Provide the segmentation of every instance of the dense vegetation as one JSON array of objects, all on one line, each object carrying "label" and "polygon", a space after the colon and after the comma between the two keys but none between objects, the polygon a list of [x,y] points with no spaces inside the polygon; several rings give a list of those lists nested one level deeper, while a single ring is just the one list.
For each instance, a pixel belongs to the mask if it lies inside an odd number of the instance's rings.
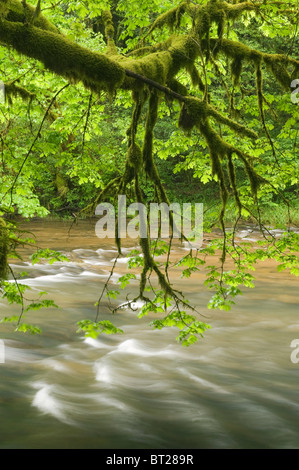
[{"label": "dense vegetation", "polygon": [[[185,276],[204,267],[207,256],[215,256],[215,264],[206,269],[207,285],[213,292],[209,307],[229,309],[241,286],[253,286],[253,277],[249,272],[259,259],[276,259],[280,269],[290,269],[293,274],[298,274],[298,237],[292,228],[299,223],[298,112],[296,85],[299,78],[298,41],[298,1],[237,1],[205,0],[176,2],[98,1],[73,2],[42,0],[36,8],[18,0],[2,0],[0,4],[0,70],[5,92],[0,108],[1,187],[0,218],[1,227],[0,259],[3,296],[10,302],[21,303],[21,316],[4,321],[16,321],[18,329],[37,331],[22,321],[26,309],[53,306],[53,302],[42,300],[24,305],[24,284],[8,282],[9,270],[8,260],[26,240],[20,239],[14,220],[16,216],[31,217],[52,215],[70,217],[90,217],[99,201],[115,202],[118,194],[126,194],[130,202],[204,202],[204,231],[219,226],[223,237],[198,251],[192,250],[179,264]],[[144,303],[140,316],[152,311],[165,315],[154,322],[154,327],[175,326],[180,329],[179,339],[185,344],[191,344],[209,326],[199,320],[197,308],[189,305],[183,294],[174,290],[169,278],[171,242],[158,244],[148,238],[139,240],[143,257],[134,252],[132,267],[140,267],[140,287],[138,296],[128,302],[129,306],[138,299]],[[243,220],[258,225],[265,239],[257,249],[235,242],[236,228]],[[116,331],[110,322],[83,320],[79,326],[89,334]],[[285,229],[285,236],[278,239],[265,227],[269,225]],[[46,252],[38,255],[60,260],[60,254]],[[124,288],[135,275],[129,274],[120,281]],[[164,253],[167,259],[160,265],[154,255]],[[116,296],[107,283],[104,288],[105,295]],[[154,287],[150,281],[152,274],[157,277],[159,288]],[[233,261],[234,268],[226,269],[226,260]],[[122,241],[115,239],[120,252]],[[227,232],[226,224],[234,228]]]}]

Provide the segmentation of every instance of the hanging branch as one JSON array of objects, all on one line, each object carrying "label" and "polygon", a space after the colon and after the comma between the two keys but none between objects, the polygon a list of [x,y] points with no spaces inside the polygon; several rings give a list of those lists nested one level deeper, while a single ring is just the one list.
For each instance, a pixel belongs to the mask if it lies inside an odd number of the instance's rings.
[{"label": "hanging branch", "polygon": [[111,270],[108,278],[107,279],[103,288],[100,296],[97,302],[97,311],[95,319],[95,322],[99,321],[98,320],[99,315],[100,311],[100,304],[103,296],[106,290],[108,293],[108,287],[110,280],[113,275],[117,262],[120,256],[119,252],[116,258],[115,257],[114,263]]},{"label": "hanging branch", "polygon": [[93,94],[91,93],[89,97],[88,106],[86,112],[86,117],[83,131],[82,140],[82,158],[84,154],[85,142],[85,138],[87,130],[90,114],[92,103]]}]

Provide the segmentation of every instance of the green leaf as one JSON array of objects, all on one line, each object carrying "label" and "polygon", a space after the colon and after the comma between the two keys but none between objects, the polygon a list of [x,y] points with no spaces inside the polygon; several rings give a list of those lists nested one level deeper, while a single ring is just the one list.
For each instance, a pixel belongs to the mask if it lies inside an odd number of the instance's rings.
[{"label": "green leaf", "polygon": [[35,253],[31,255],[31,261],[33,265],[37,263],[41,260],[43,259],[47,260],[49,264],[53,264],[55,262],[68,262],[69,258],[57,251],[53,250],[46,248],[48,249],[38,249]]},{"label": "green leaf", "polygon": [[134,280],[136,279],[136,275],[131,273],[129,273],[120,277],[117,282],[121,284],[121,288],[123,289],[127,287],[130,283],[130,280],[134,279]]},{"label": "green leaf", "polygon": [[124,331],[119,328],[118,328],[112,324],[109,320],[105,320],[96,322],[94,322],[90,320],[82,320],[76,323],[79,327],[80,328],[76,331],[79,332],[77,333],[84,332],[85,336],[88,337],[96,338],[101,334],[118,334],[118,333],[122,334],[123,332]]},{"label": "green leaf", "polygon": [[19,332],[28,333],[33,335],[42,333],[42,330],[38,327],[30,324],[24,323],[22,323],[17,326],[15,331]]}]

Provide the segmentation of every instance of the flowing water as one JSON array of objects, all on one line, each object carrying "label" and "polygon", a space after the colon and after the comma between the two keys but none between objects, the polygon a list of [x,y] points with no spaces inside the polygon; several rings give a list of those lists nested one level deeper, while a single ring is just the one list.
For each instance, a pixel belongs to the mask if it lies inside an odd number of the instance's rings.
[{"label": "flowing water", "polygon": [[[7,448],[190,449],[225,448],[299,448],[299,364],[291,360],[291,342],[299,336],[298,279],[276,271],[273,264],[261,265],[256,274],[256,289],[247,289],[230,312],[209,311],[205,307],[209,297],[203,285],[204,277],[200,274],[182,282],[178,277],[174,280],[193,304],[203,306],[204,319],[213,326],[199,342],[188,349],[176,344],[174,328],[155,332],[149,325],[151,318],[138,319],[135,311],[125,310],[111,317],[105,305],[100,313],[101,319],[107,318],[124,330],[124,334],[87,339],[76,331],[76,322],[84,318],[95,318],[95,304],[116,255],[115,245],[95,238],[94,221],[82,221],[69,232],[69,223],[38,220],[29,224],[40,246],[61,250],[69,256],[70,262],[30,266],[27,261],[28,253],[24,250],[24,261],[11,263],[15,272],[27,271],[26,282],[32,289],[30,296],[44,289],[60,308],[45,309],[28,314],[28,322],[39,325],[43,331],[42,335],[15,334],[9,326],[0,326],[0,335],[5,347],[5,362],[0,364],[0,448]],[[18,313],[18,309],[1,302],[1,316]],[[126,270],[125,256],[112,279],[114,283]],[[183,249],[177,248],[177,255],[184,253]]]}]

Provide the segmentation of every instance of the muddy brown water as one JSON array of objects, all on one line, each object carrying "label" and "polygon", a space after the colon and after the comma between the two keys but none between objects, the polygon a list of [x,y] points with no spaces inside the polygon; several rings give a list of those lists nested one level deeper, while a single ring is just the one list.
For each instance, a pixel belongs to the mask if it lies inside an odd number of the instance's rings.
[{"label": "muddy brown water", "polygon": [[[260,265],[256,273],[256,289],[246,289],[230,312],[211,311],[206,308],[209,296],[203,285],[204,277],[200,274],[183,281],[174,276],[174,280],[193,304],[200,305],[204,318],[212,327],[198,343],[186,349],[175,342],[176,332],[173,328],[157,331],[148,326],[151,318],[138,319],[135,311],[125,310],[111,317],[107,309],[101,309],[101,318],[109,319],[124,330],[124,334],[87,339],[76,332],[76,322],[84,318],[94,319],[96,302],[116,255],[114,242],[100,240],[94,235],[95,220],[82,221],[69,232],[70,223],[36,220],[26,225],[36,237],[39,246],[60,250],[69,256],[70,262],[30,266],[28,262],[29,249],[23,249],[24,261],[11,261],[15,272],[27,271],[25,283],[31,287],[31,297],[43,289],[59,305],[59,309],[46,309],[28,314],[27,320],[42,327],[42,335],[35,336],[14,333],[10,327],[1,325],[0,336],[5,346],[5,362],[0,364],[0,448],[77,448],[122,449],[299,448],[299,364],[291,360],[291,342],[299,336],[299,302],[298,279],[285,273],[278,273],[273,263]],[[111,282],[116,283],[118,276],[127,271],[125,254],[130,250],[128,242]],[[0,316],[18,314],[17,307],[7,306],[2,300]],[[185,249],[177,247],[178,257]]]}]

